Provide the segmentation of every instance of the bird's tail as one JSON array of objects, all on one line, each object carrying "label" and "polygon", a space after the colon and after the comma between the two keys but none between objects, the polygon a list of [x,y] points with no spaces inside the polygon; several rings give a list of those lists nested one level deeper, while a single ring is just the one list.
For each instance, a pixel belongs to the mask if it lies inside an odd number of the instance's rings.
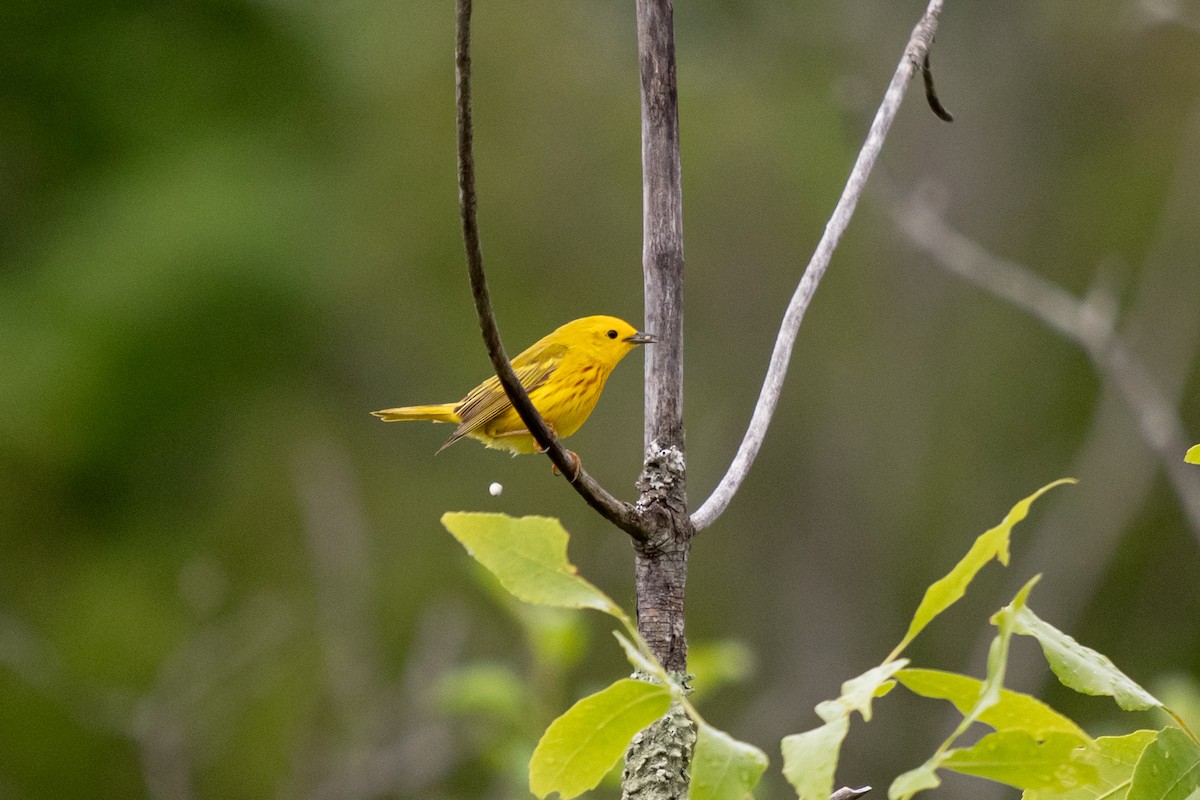
[{"label": "bird's tail", "polygon": [[370,412],[386,422],[413,420],[422,420],[438,422],[459,423],[459,419],[454,410],[457,404],[435,404],[393,408]]}]

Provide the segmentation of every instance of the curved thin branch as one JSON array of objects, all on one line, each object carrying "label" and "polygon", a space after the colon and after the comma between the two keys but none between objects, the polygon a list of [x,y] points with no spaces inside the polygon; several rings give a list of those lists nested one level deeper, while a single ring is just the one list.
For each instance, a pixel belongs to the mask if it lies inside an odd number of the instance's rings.
[{"label": "curved thin branch", "polygon": [[804,314],[848,224],[914,73],[920,69],[931,46],[944,0],[931,0],[923,16],[914,29],[840,198],[811,259],[793,295],[783,319],[760,395],[744,438],[728,470],[708,499],[691,516],[697,532],[711,525],[728,506],[747,474],[760,448],[777,405],[795,341]]},{"label": "curved thin branch", "polygon": [[1194,536],[1200,541],[1200,482],[1181,457],[1190,440],[1174,405],[1120,334],[1113,329],[1112,315],[1097,308],[1097,302],[1078,298],[1024,266],[995,255],[949,225],[926,201],[915,195],[905,203],[887,202],[887,209],[896,224],[912,243],[933,257],[939,266],[1023,311],[1079,346],[1088,356],[1099,376],[1114,389],[1133,415],[1143,442],[1159,459],[1182,506]]},{"label": "curved thin branch", "polygon": [[494,369],[509,399],[540,447],[546,452],[558,471],[568,478],[571,484],[592,508],[636,540],[645,541],[647,535],[640,517],[633,506],[617,499],[586,473],[578,462],[562,446],[534,406],[517,378],[505,353],[492,307],[483,267],[476,212],[477,200],[475,191],[471,102],[471,77],[470,26],[473,0],[457,0],[456,27],[456,122],[458,149],[459,203],[470,283],[483,339]]}]

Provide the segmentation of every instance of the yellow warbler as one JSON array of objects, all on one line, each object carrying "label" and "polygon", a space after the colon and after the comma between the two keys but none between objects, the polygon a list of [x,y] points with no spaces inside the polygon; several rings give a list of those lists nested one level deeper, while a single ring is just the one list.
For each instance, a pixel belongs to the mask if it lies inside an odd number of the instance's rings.
[{"label": "yellow warbler", "polygon": [[[543,418],[560,438],[568,437],[577,431],[591,414],[610,374],[617,364],[638,345],[656,341],[652,335],[640,332],[623,320],[609,316],[589,316],[567,323],[546,336],[512,359],[513,369]],[[508,399],[497,377],[492,376],[471,391],[460,402],[394,408],[371,412],[385,421],[421,420],[456,423],[458,427],[438,452],[464,437],[476,438],[488,447],[519,453],[532,453],[540,449]]]}]

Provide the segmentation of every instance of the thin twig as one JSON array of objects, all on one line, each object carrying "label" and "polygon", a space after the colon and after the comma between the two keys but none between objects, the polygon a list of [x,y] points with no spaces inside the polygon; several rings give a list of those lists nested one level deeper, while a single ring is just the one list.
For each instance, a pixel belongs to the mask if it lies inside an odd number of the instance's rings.
[{"label": "thin twig", "polygon": [[927,51],[922,63],[922,74],[927,102],[936,116],[947,122],[954,122],[954,115],[946,109],[938,97],[934,83],[929,53]]},{"label": "thin twig", "polygon": [[865,786],[856,789],[848,787],[841,788],[832,793],[829,800],[856,800],[870,792],[871,786]]},{"label": "thin twig", "polygon": [[634,506],[617,499],[586,473],[562,446],[534,406],[517,378],[505,353],[492,307],[483,267],[477,219],[472,139],[470,25],[473,0],[458,0],[456,19],[456,85],[459,197],[464,242],[472,292],[483,339],[494,369],[507,396],[536,441],[557,468],[591,507],[636,540],[645,540],[646,533]]},{"label": "thin twig", "polygon": [[1200,480],[1183,462],[1182,455],[1190,441],[1176,409],[1120,334],[1114,330],[1111,315],[1097,309],[1095,302],[1078,298],[1021,265],[998,256],[947,224],[942,216],[917,194],[904,203],[890,202],[885,205],[896,224],[915,245],[933,257],[939,266],[1034,317],[1083,349],[1101,378],[1112,387],[1134,416],[1141,439],[1159,459],[1184,510],[1194,535],[1200,540]]},{"label": "thin twig", "polygon": [[914,29],[840,198],[811,259],[793,295],[783,319],[760,395],[744,438],[728,470],[708,499],[693,513],[692,519],[697,532],[711,525],[728,506],[747,474],[758,453],[778,402],[796,337],[805,312],[847,226],[912,78],[929,52],[944,0],[931,0],[923,16]]}]

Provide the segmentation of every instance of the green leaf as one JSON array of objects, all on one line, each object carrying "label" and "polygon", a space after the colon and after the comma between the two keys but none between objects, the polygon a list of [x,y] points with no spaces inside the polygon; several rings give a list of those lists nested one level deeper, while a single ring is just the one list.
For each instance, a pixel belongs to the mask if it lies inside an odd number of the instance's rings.
[{"label": "green leaf", "polygon": [[841,697],[819,703],[815,710],[826,724],[813,730],[785,737],[781,742],[784,761],[783,772],[803,800],[825,799],[831,794],[840,746],[848,731],[851,713],[857,710],[866,721],[871,719],[873,698],[885,695],[895,684],[891,677],[908,664],[907,658],[887,662],[843,683]]},{"label": "green leaf", "polygon": [[[1011,637],[1016,631],[1016,616],[1024,609],[1029,594],[1041,576],[1037,575],[1026,583],[1017,593],[1012,601],[993,616],[992,621],[999,629],[998,635],[993,641],[989,649],[987,665],[987,673],[980,689],[980,696],[971,710],[964,716],[964,725],[968,725],[979,719],[987,710],[999,704],[1001,698]],[[963,727],[957,733],[964,731]]]},{"label": "green leaf", "polygon": [[931,621],[963,596],[967,587],[982,567],[994,559],[1007,566],[1009,558],[1009,539],[1012,528],[1019,522],[1025,519],[1033,502],[1050,489],[1063,484],[1075,484],[1075,479],[1065,478],[1044,486],[1033,494],[1017,503],[997,526],[980,535],[966,555],[946,576],[929,586],[904,638],[894,651],[889,660],[903,650],[920,632]]},{"label": "green leaf", "polygon": [[690,697],[694,704],[699,698],[728,685],[743,682],[752,676],[756,668],[755,654],[747,644],[738,640],[727,639],[718,641],[689,644],[688,657],[688,670],[694,677],[694,689]]},{"label": "green leaf", "polygon": [[920,766],[904,773],[894,779],[888,790],[889,800],[905,800],[920,792],[938,787],[941,783],[940,777],[936,773],[936,768],[932,760]]},{"label": "green leaf", "polygon": [[1187,800],[1192,793],[1200,787],[1200,749],[1194,741],[1177,728],[1169,727],[1161,731],[1155,740],[1146,747],[1135,767],[1127,800]]},{"label": "green leaf", "polygon": [[[1032,696],[1002,688],[997,704],[981,712],[976,719],[999,731],[1020,730],[1039,738],[1050,733],[1068,733],[1086,741],[1088,735],[1071,720]],[[911,691],[922,696],[950,701],[964,715],[970,710],[981,694],[983,682],[973,677],[931,669],[905,669],[895,675],[896,679]]]},{"label": "green leaf", "polygon": [[833,790],[834,777],[841,745],[848,732],[849,716],[844,714],[820,727],[803,733],[786,736],[781,743],[784,775],[802,800],[827,800]]},{"label": "green leaf", "polygon": [[670,679],[665,669],[657,660],[619,631],[613,631],[614,636],[624,651],[632,666],[638,671],[647,675],[652,675],[666,682]]},{"label": "green leaf", "polygon": [[1041,619],[1028,608],[1022,608],[1016,617],[1016,633],[1030,635],[1037,639],[1053,672],[1064,685],[1084,694],[1112,696],[1122,709],[1129,711],[1161,707],[1162,703],[1117,668],[1107,657],[1092,649],[1080,644],[1074,639]]},{"label": "green leaf", "polygon": [[577,664],[587,650],[587,626],[581,615],[575,613],[578,609],[536,605],[523,602],[510,593],[496,578],[494,574],[477,562],[471,574],[494,602],[508,613],[522,628],[533,651],[538,664],[552,669],[565,670]]},{"label": "green leaf", "polygon": [[689,791],[689,800],[742,800],[751,796],[751,792],[768,766],[767,756],[756,747],[736,740],[727,734],[706,724],[699,724],[691,768],[691,781]]},{"label": "green leaf", "polygon": [[592,608],[620,617],[623,613],[609,597],[589,582],[577,575],[577,569],[567,559],[566,553],[569,536],[558,520],[541,516],[512,517],[504,514],[452,512],[443,515],[441,522],[467,550],[470,555],[495,575],[506,589],[521,600],[534,604],[573,608]]},{"label": "green leaf", "polygon": [[453,670],[445,675],[437,682],[434,692],[440,708],[446,713],[463,715],[472,714],[481,714],[516,723],[523,723],[534,704],[528,683],[520,679],[510,668],[498,664],[478,663]]},{"label": "green leaf", "polygon": [[513,614],[527,634],[527,639],[539,664],[563,672],[578,664],[588,652],[588,630],[582,615],[575,613],[573,609],[532,605],[511,600],[513,607]]},{"label": "green leaf", "polygon": [[1164,712],[1176,719],[1177,726],[1187,731],[1189,720],[1193,726],[1200,726],[1200,674],[1192,675],[1179,672],[1158,675],[1152,685],[1154,695],[1164,703]]},{"label": "green leaf", "polygon": [[890,689],[885,687],[895,673],[902,669],[909,663],[908,658],[887,662],[843,683],[841,696],[834,700],[824,701],[817,705],[816,712],[825,722],[830,722],[857,709],[865,721],[871,720],[871,703],[874,698],[887,693]]},{"label": "green leaf", "polygon": [[1200,464],[1200,443],[1189,448],[1185,455],[1185,462],[1193,464]]},{"label": "green leaf", "polygon": [[958,726],[928,760],[920,766],[898,777],[889,788],[889,798],[893,800],[906,799],[917,793],[941,785],[936,771],[947,757],[950,746],[977,720],[986,712],[1000,703],[1010,641],[1014,631],[1016,613],[1024,607],[1029,593],[1040,576],[1035,576],[1018,591],[1012,602],[995,615],[992,620],[999,628],[999,633],[991,643],[987,663],[987,676],[979,685],[978,695]]},{"label": "green leaf", "polygon": [[1070,733],[1050,733],[1040,740],[1023,731],[1003,731],[986,735],[970,748],[951,750],[941,759],[940,766],[963,773],[1007,784],[1022,789],[1049,789],[1061,792],[1099,783],[1097,767],[1088,761],[1087,740]]},{"label": "green leaf", "polygon": [[557,790],[563,800],[568,800],[595,787],[626,749],[634,735],[662,716],[670,706],[670,692],[663,686],[633,679],[621,679],[603,690],[579,701],[549,726],[536,747],[529,767],[530,789],[540,799]]},{"label": "green leaf", "polygon": [[1157,731],[1141,730],[1121,737],[1101,737],[1094,740],[1090,748],[1090,760],[1097,767],[1098,781],[1095,785],[1082,787],[1064,792],[1048,790],[1029,789],[1023,795],[1023,800],[1125,800],[1136,763],[1144,750],[1157,736]]}]

